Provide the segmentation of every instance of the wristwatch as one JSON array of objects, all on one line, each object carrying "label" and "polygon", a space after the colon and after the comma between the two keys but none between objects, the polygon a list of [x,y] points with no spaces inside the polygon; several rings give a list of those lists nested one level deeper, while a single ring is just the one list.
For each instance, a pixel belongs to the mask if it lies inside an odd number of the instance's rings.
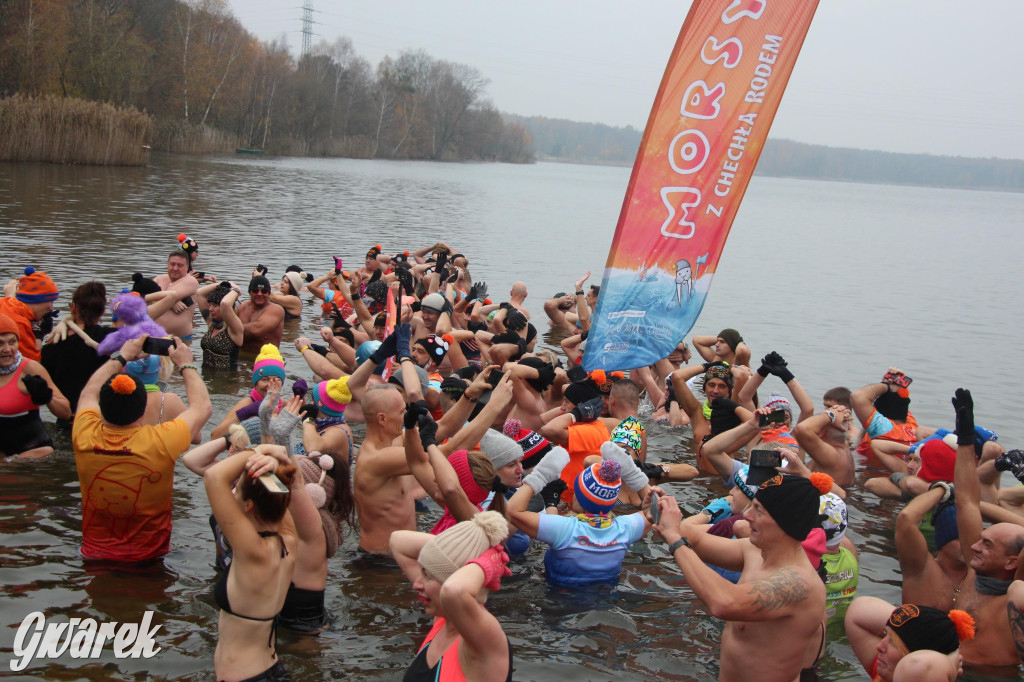
[{"label": "wristwatch", "polygon": [[686,537],[683,537],[669,545],[668,550],[670,555],[674,555],[675,551],[680,547],[685,546],[692,549],[692,545],[687,539]]},{"label": "wristwatch", "polygon": [[119,361],[122,367],[126,366],[127,362],[120,351],[115,351],[109,355],[109,359]]}]

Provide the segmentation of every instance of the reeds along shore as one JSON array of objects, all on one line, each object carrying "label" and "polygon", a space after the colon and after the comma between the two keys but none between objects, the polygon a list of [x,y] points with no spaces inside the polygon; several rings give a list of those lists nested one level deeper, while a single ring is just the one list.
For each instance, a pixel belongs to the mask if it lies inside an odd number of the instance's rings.
[{"label": "reeds along shore", "polygon": [[17,95],[0,100],[0,161],[37,161],[66,164],[109,165],[145,165],[149,157],[148,143],[152,124],[150,116],[132,107],[119,108],[109,104],[52,96],[37,97]]}]

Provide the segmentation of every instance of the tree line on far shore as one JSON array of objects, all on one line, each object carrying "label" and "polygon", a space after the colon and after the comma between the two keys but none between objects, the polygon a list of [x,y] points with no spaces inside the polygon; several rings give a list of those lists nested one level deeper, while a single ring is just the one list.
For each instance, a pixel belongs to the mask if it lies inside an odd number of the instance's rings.
[{"label": "tree line on far shore", "polygon": [[[1014,191],[1024,191],[1024,161],[1007,159],[955,157],[920,154],[907,154],[814,145],[769,136],[755,172],[759,175],[886,184]],[[630,126],[620,127],[535,116],[531,117],[509,116],[509,120],[524,126],[530,132],[539,159],[575,163],[630,166],[635,162],[643,132]]]},{"label": "tree line on far shore", "polygon": [[237,146],[290,155],[519,162],[533,162],[532,141],[523,125],[507,121],[486,97],[487,79],[473,67],[435,59],[422,51],[408,51],[373,66],[355,53],[349,38],[320,43],[296,61],[282,43],[259,41],[232,16],[225,0],[0,0],[0,97],[23,95],[75,98],[137,108],[153,116],[152,145],[159,150],[195,152],[233,151]]}]

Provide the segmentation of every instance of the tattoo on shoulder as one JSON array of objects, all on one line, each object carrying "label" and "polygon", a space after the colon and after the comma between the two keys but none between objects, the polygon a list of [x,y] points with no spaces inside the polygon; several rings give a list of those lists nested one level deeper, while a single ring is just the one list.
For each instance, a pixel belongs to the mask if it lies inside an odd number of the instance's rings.
[{"label": "tattoo on shoulder", "polygon": [[791,568],[783,568],[765,580],[750,585],[755,601],[755,610],[759,612],[776,610],[802,602],[807,598],[809,590],[805,582],[797,571]]},{"label": "tattoo on shoulder", "polygon": [[1024,661],[1024,613],[1012,600],[1007,602],[1007,609],[1011,632],[1020,661]]}]

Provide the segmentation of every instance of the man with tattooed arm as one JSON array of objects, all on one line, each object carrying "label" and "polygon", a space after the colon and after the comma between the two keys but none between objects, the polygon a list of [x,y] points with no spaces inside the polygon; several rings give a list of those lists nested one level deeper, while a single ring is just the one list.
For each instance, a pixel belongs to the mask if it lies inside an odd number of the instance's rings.
[{"label": "man with tattooed arm", "polygon": [[[658,488],[660,517],[656,526],[694,593],[706,604],[712,615],[727,621],[721,643],[720,682],[744,682],[750,679],[752,665],[756,665],[759,682],[798,682],[803,668],[821,656],[824,646],[825,587],[801,544],[816,527],[822,551],[825,537],[819,526],[819,497],[833,486],[831,477],[817,472],[810,479],[780,474],[762,484],[744,516],[750,526],[750,539],[727,539],[702,532],[694,526],[681,524],[682,514],[675,499]],[[742,573],[735,585],[707,566],[704,562]],[[643,505],[650,506],[650,493]],[[809,652],[809,642],[816,652]]]}]

